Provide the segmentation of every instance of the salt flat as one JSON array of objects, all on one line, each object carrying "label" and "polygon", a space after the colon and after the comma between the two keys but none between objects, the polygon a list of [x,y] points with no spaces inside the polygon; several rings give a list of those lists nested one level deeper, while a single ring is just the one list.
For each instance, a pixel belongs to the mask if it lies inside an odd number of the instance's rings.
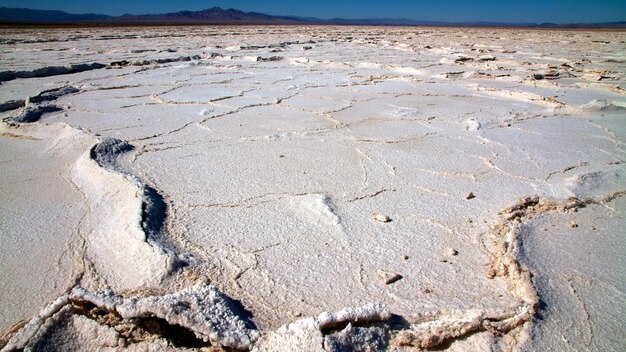
[{"label": "salt flat", "polygon": [[61,350],[151,350],[207,347],[257,351],[310,350],[623,350],[626,319],[625,242],[626,32],[396,27],[184,27],[0,30],[0,102],[4,119],[0,140],[1,320],[3,350],[51,348]]}]

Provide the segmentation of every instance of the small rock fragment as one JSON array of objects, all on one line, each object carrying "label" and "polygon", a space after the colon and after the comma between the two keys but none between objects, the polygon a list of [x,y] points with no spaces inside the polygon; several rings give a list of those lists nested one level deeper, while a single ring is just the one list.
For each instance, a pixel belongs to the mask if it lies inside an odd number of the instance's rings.
[{"label": "small rock fragment", "polygon": [[444,263],[448,262],[447,261],[447,259],[443,258],[439,258],[439,262]]},{"label": "small rock fragment", "polygon": [[569,221],[568,223],[568,227],[573,228],[577,228],[578,226],[578,224],[577,223],[573,221]]},{"label": "small rock fragment", "polygon": [[475,198],[475,194],[474,196],[473,192],[470,192],[466,194],[464,198],[467,200],[474,198]]},{"label": "small rock fragment", "polygon": [[549,79],[556,79],[560,77],[560,73],[558,71],[552,70],[550,70],[546,72],[545,73],[543,76],[544,78]]},{"label": "small rock fragment", "polygon": [[267,62],[280,61],[284,59],[284,57],[278,56],[272,56],[270,57],[257,57],[257,61],[260,62]]},{"label": "small rock fragment", "polygon": [[447,249],[446,247],[445,254],[448,256],[456,256],[458,253],[458,251],[450,247],[448,247]]},{"label": "small rock fragment", "polygon": [[383,270],[378,270],[377,273],[382,282],[386,285],[388,285],[400,280],[403,278],[400,274]]},{"label": "small rock fragment", "polygon": [[118,67],[127,66],[131,63],[130,62],[126,60],[123,60],[119,61],[115,61],[110,63],[110,66],[113,67]]},{"label": "small rock fragment", "polygon": [[121,348],[127,347],[128,343],[127,343],[126,339],[125,339],[121,337],[118,340],[118,347],[123,347]]},{"label": "small rock fragment", "polygon": [[544,79],[544,75],[539,73],[536,73],[532,75],[532,78],[536,80],[540,80]]},{"label": "small rock fragment", "polygon": [[473,59],[472,57],[465,55],[462,54],[458,56],[454,61],[458,63],[470,61],[474,61],[474,57]]},{"label": "small rock fragment", "polygon": [[404,255],[403,258],[404,260],[408,260],[409,258],[409,256],[408,255]]},{"label": "small rock fragment", "polygon": [[372,213],[370,217],[372,220],[384,223],[389,222],[392,220],[386,215],[381,214],[377,213]]}]

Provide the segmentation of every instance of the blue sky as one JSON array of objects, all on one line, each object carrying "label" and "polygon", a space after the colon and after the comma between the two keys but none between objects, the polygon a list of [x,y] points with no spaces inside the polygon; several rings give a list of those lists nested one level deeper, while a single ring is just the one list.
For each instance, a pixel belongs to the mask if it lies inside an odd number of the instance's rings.
[{"label": "blue sky", "polygon": [[339,17],[348,18],[406,18],[420,20],[447,21],[455,22],[464,21],[491,21],[517,23],[524,22],[551,22],[560,23],[622,21],[626,20],[626,0],[473,0],[316,0],[233,0],[229,1],[193,0],[178,0],[174,1],[158,0],[103,0],[99,1],[71,0],[0,0],[0,6],[60,10],[71,13],[98,13],[112,15],[118,15],[126,13],[139,14],[173,12],[183,10],[199,10],[215,6],[260,12],[275,15],[290,15],[329,18]]}]

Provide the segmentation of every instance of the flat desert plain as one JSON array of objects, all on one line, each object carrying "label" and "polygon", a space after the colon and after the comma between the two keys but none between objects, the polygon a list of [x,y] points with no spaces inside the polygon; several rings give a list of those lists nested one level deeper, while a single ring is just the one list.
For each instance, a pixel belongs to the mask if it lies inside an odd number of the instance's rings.
[{"label": "flat desert plain", "polygon": [[265,351],[402,351],[425,350],[468,351],[624,351],[626,347],[626,32],[472,28],[281,26],[66,28],[0,29],[0,41],[0,346],[2,350],[83,351],[242,350]]}]

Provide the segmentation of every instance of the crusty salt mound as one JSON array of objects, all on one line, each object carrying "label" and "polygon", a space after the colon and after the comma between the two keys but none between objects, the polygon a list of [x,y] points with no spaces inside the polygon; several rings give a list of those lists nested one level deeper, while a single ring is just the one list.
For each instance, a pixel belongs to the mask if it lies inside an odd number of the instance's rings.
[{"label": "crusty salt mound", "polygon": [[[46,348],[53,345],[55,350],[68,350],[110,347],[124,347],[130,344],[140,344],[141,348],[157,349],[161,347],[181,347],[220,346],[247,350],[258,337],[258,333],[236,315],[233,304],[211,285],[198,285],[178,292],[162,296],[132,297],[128,298],[114,295],[110,292],[90,292],[78,287],[73,289],[70,294],[60,297],[33,319],[8,342],[3,351]],[[83,337],[78,341],[64,335]]]}]

